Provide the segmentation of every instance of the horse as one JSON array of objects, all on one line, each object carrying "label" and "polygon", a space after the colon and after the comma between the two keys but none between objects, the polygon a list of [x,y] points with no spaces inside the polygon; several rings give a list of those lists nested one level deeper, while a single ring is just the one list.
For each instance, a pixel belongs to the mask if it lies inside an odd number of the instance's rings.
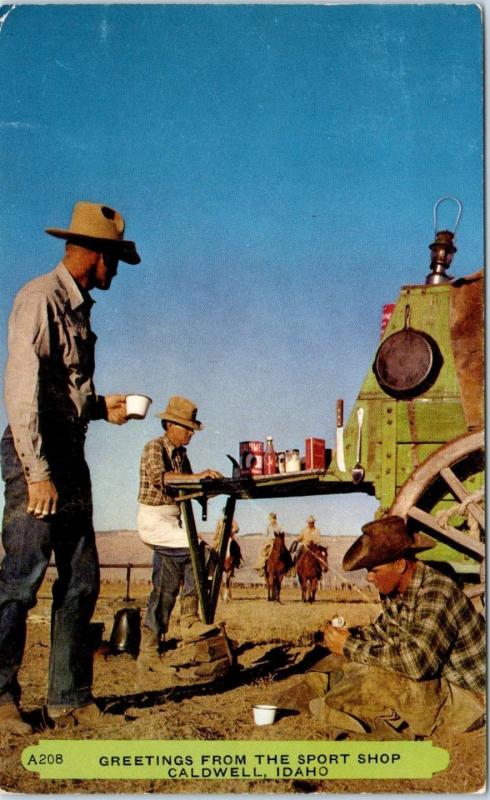
[{"label": "horse", "polygon": [[281,531],[274,533],[274,540],[265,564],[265,575],[268,592],[268,601],[275,601],[280,602],[280,593],[282,581],[286,573],[291,569],[293,564],[291,556],[285,544],[285,533]]},{"label": "horse", "polygon": [[328,570],[328,551],[326,547],[310,543],[301,553],[296,563],[296,570],[301,589],[301,598],[303,602],[314,602],[318,584],[322,577],[322,574]]},{"label": "horse", "polygon": [[231,580],[234,576],[235,569],[239,568],[243,561],[241,549],[238,543],[234,538],[230,538],[228,545],[223,567],[221,590],[220,593],[224,602],[226,602],[232,599],[231,590]]}]

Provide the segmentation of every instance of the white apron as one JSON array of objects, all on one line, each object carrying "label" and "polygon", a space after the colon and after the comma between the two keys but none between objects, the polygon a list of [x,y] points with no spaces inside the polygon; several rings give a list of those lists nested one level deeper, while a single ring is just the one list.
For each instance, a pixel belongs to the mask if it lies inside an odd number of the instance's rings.
[{"label": "white apron", "polygon": [[189,546],[186,534],[180,523],[180,512],[177,504],[152,506],[138,503],[137,527],[140,537],[144,543],[153,546],[163,546],[171,548],[185,548]]}]

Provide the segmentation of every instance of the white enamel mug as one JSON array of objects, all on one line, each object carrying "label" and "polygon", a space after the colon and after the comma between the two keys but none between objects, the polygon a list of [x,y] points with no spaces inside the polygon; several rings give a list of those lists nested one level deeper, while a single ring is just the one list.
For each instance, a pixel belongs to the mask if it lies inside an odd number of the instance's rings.
[{"label": "white enamel mug", "polygon": [[126,396],[126,415],[127,419],[141,419],[145,418],[149,407],[152,401],[152,399],[145,395],[132,394]]}]

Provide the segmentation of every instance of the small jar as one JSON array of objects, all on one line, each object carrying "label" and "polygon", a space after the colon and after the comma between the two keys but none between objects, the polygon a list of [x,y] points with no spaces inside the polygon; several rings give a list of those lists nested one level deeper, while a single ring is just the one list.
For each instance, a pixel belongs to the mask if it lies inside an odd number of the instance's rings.
[{"label": "small jar", "polygon": [[285,452],[278,452],[276,453],[277,459],[277,468],[279,473],[285,473],[286,471]]},{"label": "small jar", "polygon": [[293,449],[285,451],[285,463],[286,469],[284,470],[288,473],[293,472],[299,472],[301,468],[300,455],[299,449]]}]

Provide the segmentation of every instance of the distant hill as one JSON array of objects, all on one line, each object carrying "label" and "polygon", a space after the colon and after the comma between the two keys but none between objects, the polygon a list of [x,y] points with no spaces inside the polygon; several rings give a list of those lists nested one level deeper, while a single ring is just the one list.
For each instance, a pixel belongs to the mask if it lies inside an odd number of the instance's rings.
[{"label": "distant hill", "polygon": [[[124,564],[130,563],[134,566],[150,564],[152,559],[152,550],[142,543],[136,531],[121,530],[119,531],[107,531],[97,533],[97,545],[101,564]],[[329,560],[329,572],[326,577],[326,586],[339,586],[344,582],[360,585],[366,583],[366,571],[346,573],[342,570],[342,559],[345,552],[356,537],[352,536],[322,536],[322,544],[328,548]],[[246,584],[262,582],[254,566],[264,541],[264,536],[258,532],[238,536],[244,562],[242,567],[236,572],[236,581]],[[124,572],[120,569],[102,569],[102,578],[113,580],[124,577]],[[150,577],[148,570],[136,570],[135,579]],[[203,540],[210,544],[213,537],[213,533],[199,533]],[[286,543],[288,548],[295,537],[286,535]]]},{"label": "distant hill", "polygon": [[[101,578],[106,581],[125,580],[127,564],[132,564],[132,580],[140,580],[149,581],[151,576],[150,569],[152,558],[152,550],[142,542],[137,532],[133,530],[111,530],[97,532],[96,537],[100,563],[102,567]],[[340,586],[343,582],[352,584],[361,585],[366,583],[366,571],[345,573],[341,566],[344,553],[356,537],[352,536],[322,536],[322,544],[328,548],[329,570],[324,585],[332,587]],[[245,584],[261,583],[262,579],[254,567],[259,553],[264,542],[264,536],[258,532],[238,536],[244,562],[242,567],[236,572],[236,581]],[[200,535],[209,545],[213,537],[213,533],[201,533]],[[285,535],[288,548],[295,537],[291,535]],[[0,546],[0,554],[4,553]]]}]

